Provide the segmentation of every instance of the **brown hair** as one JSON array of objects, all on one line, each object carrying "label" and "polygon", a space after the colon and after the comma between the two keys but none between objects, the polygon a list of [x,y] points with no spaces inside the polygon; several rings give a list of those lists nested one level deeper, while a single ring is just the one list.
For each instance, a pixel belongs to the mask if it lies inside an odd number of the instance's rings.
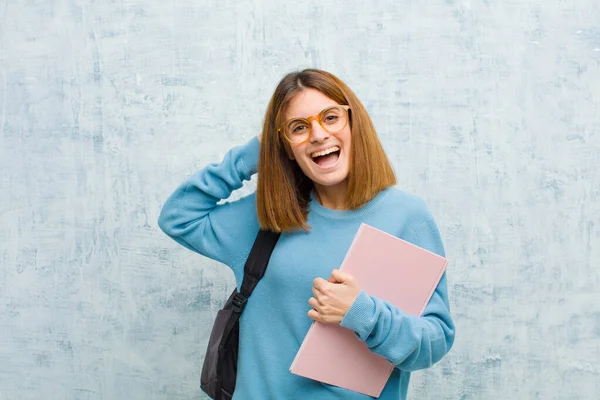
[{"label": "brown hair", "polygon": [[279,83],[267,107],[262,133],[256,196],[258,220],[262,228],[280,232],[301,229],[309,230],[307,222],[308,207],[313,183],[302,171],[295,160],[289,158],[290,151],[289,144],[278,130],[282,125],[286,107],[294,96],[309,87],[318,90],[339,104],[350,106],[350,124],[352,139],[349,176],[349,185],[346,200],[346,208],[353,210],[366,204],[385,188],[396,184],[395,174],[378,138],[372,122],[361,102],[346,84],[330,73],[315,69],[306,69],[301,71],[287,74]]}]

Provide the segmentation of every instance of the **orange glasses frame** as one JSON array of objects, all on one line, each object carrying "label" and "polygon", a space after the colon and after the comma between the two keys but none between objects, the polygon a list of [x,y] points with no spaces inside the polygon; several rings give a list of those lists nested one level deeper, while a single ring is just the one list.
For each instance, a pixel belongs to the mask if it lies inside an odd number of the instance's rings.
[{"label": "orange glasses frame", "polygon": [[[336,106],[331,106],[324,109],[318,114],[314,116],[310,116],[306,118],[291,118],[285,122],[284,127],[289,125],[290,121],[299,121],[306,122],[310,129],[309,133],[307,137],[304,141],[300,142],[295,142],[291,141],[285,133],[283,135],[286,140],[292,144],[302,144],[306,142],[311,139],[312,133],[312,120],[316,120],[322,128],[326,131],[330,133],[336,133],[342,130],[347,126],[349,118],[348,114],[348,110],[350,110],[350,105],[334,105]],[[336,107],[340,107],[344,109],[346,113],[346,122],[344,126],[338,130],[334,132],[329,131],[323,124],[321,116],[330,109]],[[282,127],[277,129],[279,135],[282,131]]]}]

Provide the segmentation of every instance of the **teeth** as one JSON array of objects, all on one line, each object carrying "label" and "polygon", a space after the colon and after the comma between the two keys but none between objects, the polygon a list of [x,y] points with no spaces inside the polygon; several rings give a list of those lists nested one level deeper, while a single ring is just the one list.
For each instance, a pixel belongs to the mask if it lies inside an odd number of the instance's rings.
[{"label": "teeth", "polygon": [[326,155],[340,150],[341,149],[337,146],[333,146],[333,147],[327,149],[319,152],[315,152],[311,154],[312,159],[313,158]]}]

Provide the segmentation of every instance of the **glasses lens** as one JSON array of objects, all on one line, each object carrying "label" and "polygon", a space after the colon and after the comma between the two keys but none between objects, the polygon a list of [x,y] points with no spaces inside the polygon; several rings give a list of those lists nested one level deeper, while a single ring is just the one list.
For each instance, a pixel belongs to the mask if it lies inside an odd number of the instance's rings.
[{"label": "glasses lens", "polygon": [[289,140],[294,143],[301,143],[306,140],[310,133],[310,127],[305,120],[299,120],[291,120],[286,127],[286,134]]},{"label": "glasses lens", "polygon": [[346,125],[347,121],[347,117],[346,110],[341,107],[335,106],[323,111],[321,115],[321,122],[325,129],[331,133],[337,132],[343,129]]}]

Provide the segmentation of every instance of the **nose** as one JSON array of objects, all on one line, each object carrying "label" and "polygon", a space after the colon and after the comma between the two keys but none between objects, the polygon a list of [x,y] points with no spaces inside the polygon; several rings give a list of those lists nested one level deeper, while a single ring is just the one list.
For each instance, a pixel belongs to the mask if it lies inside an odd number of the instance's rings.
[{"label": "nose", "polygon": [[311,142],[321,142],[328,138],[331,135],[315,120],[312,121],[311,132],[311,139],[310,137]]}]

